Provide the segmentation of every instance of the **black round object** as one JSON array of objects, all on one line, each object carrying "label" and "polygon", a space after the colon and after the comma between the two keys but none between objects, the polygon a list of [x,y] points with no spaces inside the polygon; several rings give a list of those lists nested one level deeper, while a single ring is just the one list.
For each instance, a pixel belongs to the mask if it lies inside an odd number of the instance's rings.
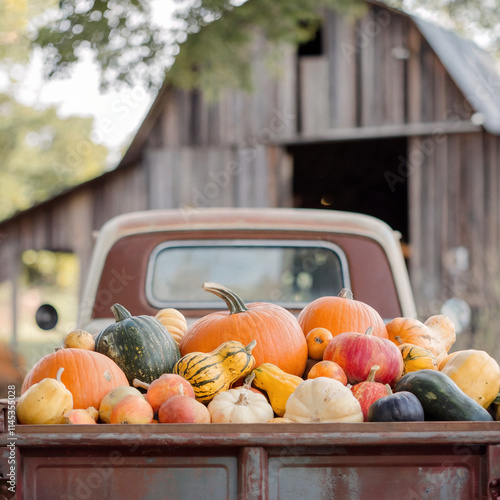
[{"label": "black round object", "polygon": [[396,393],[385,396],[377,400],[369,407],[368,418],[369,422],[397,422],[424,421],[424,410],[418,398],[412,393],[405,391]]},{"label": "black round object", "polygon": [[53,329],[56,325],[58,321],[58,314],[56,310],[52,305],[48,304],[42,304],[36,312],[35,319],[37,324],[41,329],[45,330],[49,330]]}]

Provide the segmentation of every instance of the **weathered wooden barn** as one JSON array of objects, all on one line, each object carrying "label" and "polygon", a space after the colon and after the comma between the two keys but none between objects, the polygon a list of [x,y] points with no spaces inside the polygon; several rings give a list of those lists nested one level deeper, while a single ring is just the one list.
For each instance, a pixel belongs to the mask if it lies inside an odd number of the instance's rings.
[{"label": "weathered wooden barn", "polygon": [[201,92],[163,87],[118,168],[0,223],[0,281],[16,278],[21,252],[27,249],[71,250],[79,256],[84,274],[93,244],[92,234],[109,218],[123,212],[153,208],[225,206],[291,206],[358,211],[381,217],[403,234],[417,303],[424,314],[434,311],[447,297],[460,296],[476,307],[482,305],[496,281],[500,229],[500,78],[490,59],[472,43],[427,22],[372,1],[362,19],[350,20],[328,11],[316,39],[300,47],[282,47],[279,67],[269,65],[269,43],[257,36],[252,49],[254,92],[224,90],[217,102],[207,102]]}]

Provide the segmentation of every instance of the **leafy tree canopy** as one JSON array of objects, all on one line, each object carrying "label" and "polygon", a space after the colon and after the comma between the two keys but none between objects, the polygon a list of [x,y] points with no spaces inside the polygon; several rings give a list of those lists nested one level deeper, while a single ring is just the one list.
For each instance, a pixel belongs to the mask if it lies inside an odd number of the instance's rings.
[{"label": "leafy tree canopy", "polygon": [[[103,88],[124,84],[131,85],[139,83],[155,90],[166,80],[182,87],[196,86],[211,90],[226,86],[249,87],[248,48],[253,33],[259,29],[271,41],[296,43],[305,41],[313,35],[319,23],[318,13],[325,8],[333,8],[346,14],[357,15],[366,6],[362,0],[175,0],[177,8],[169,36],[152,18],[151,0],[59,0],[59,8],[35,33],[32,43],[44,49],[47,76],[62,75],[78,60],[80,51],[88,49],[94,53],[101,69],[101,84]],[[454,21],[456,27],[472,36],[480,30],[487,30],[490,43],[494,45],[499,37],[500,16],[499,1],[483,2],[479,0],[387,0],[388,4],[412,12],[419,8],[445,14]],[[176,61],[172,68],[166,71],[175,55]]]},{"label": "leafy tree canopy", "polygon": [[8,95],[0,93],[0,150],[2,154],[0,193],[0,220],[11,215],[16,211],[28,208],[35,202],[41,201],[67,187],[80,183],[101,173],[106,160],[107,150],[104,146],[94,144],[90,138],[93,120],[89,118],[72,117],[65,119],[59,118],[54,107],[41,110],[21,105]]}]

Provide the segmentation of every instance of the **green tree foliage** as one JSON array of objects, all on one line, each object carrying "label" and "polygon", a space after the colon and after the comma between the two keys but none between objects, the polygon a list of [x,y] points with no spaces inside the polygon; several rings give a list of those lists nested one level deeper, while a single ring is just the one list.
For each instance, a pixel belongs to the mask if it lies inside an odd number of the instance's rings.
[{"label": "green tree foliage", "polygon": [[[150,3],[146,0],[61,0],[58,18],[39,30],[34,43],[44,49],[47,75],[51,76],[66,71],[78,58],[79,49],[86,48],[94,52],[101,68],[101,83],[104,88],[122,83],[131,84],[141,83],[156,89],[166,80],[182,87],[199,86],[213,90],[221,85],[248,88],[249,76],[248,55],[253,34],[259,29],[269,40],[296,43],[307,40],[314,34],[318,25],[321,9],[328,7],[348,13],[355,13],[364,8],[363,0],[249,0],[239,7],[232,0],[204,0],[184,2],[176,12],[169,36],[152,21]],[[168,63],[177,54],[173,68],[165,73]]]},{"label": "green tree foliage", "polygon": [[90,140],[93,119],[79,117],[59,118],[54,107],[43,109],[36,109],[19,104],[10,95],[0,94],[0,151],[2,155],[0,191],[0,220],[19,210],[26,209],[34,203],[42,200],[70,186],[75,185],[95,176],[102,172],[108,150],[104,146],[95,144]]},{"label": "green tree foliage", "polygon": [[[89,47],[95,54],[101,68],[101,81],[104,88],[122,83],[129,84],[141,83],[151,88],[156,88],[166,81],[182,87],[196,87],[211,91],[225,87],[251,88],[248,59],[251,41],[256,31],[261,31],[270,41],[296,43],[306,41],[316,30],[322,9],[329,8],[353,15],[360,13],[367,5],[361,0],[175,0],[178,5],[171,31],[174,35],[169,37],[153,22],[149,0],[59,0],[60,9],[55,20],[39,30],[34,42],[45,50],[47,75],[56,75],[67,70],[78,58],[79,50]],[[442,12],[470,37],[485,29],[493,44],[499,36],[500,1],[483,2],[479,0],[387,0],[388,4],[413,12],[422,7],[434,12]],[[174,55],[176,63],[167,71]]]}]

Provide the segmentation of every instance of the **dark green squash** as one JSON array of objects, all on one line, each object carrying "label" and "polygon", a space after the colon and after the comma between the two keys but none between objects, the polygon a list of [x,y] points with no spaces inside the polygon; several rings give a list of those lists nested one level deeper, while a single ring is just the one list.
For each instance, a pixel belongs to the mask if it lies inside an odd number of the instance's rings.
[{"label": "dark green squash", "polygon": [[389,386],[387,396],[384,396],[371,404],[368,411],[368,421],[373,422],[403,422],[424,421],[424,410],[418,398],[410,392],[404,391],[393,394]]},{"label": "dark green squash", "polygon": [[117,321],[100,332],[96,339],[96,350],[112,359],[118,364],[125,374],[130,384],[136,378],[145,382],[150,383],[165,373],[171,373],[174,365],[181,358],[178,346],[164,325],[151,316],[132,316],[128,310],[119,304],[114,304],[111,309]]},{"label": "dark green squash", "polygon": [[394,386],[394,392],[408,391],[416,395],[424,409],[426,420],[443,421],[489,421],[493,420],[492,416],[481,406],[463,392],[452,379],[440,371],[429,369],[425,369],[408,373]]}]

